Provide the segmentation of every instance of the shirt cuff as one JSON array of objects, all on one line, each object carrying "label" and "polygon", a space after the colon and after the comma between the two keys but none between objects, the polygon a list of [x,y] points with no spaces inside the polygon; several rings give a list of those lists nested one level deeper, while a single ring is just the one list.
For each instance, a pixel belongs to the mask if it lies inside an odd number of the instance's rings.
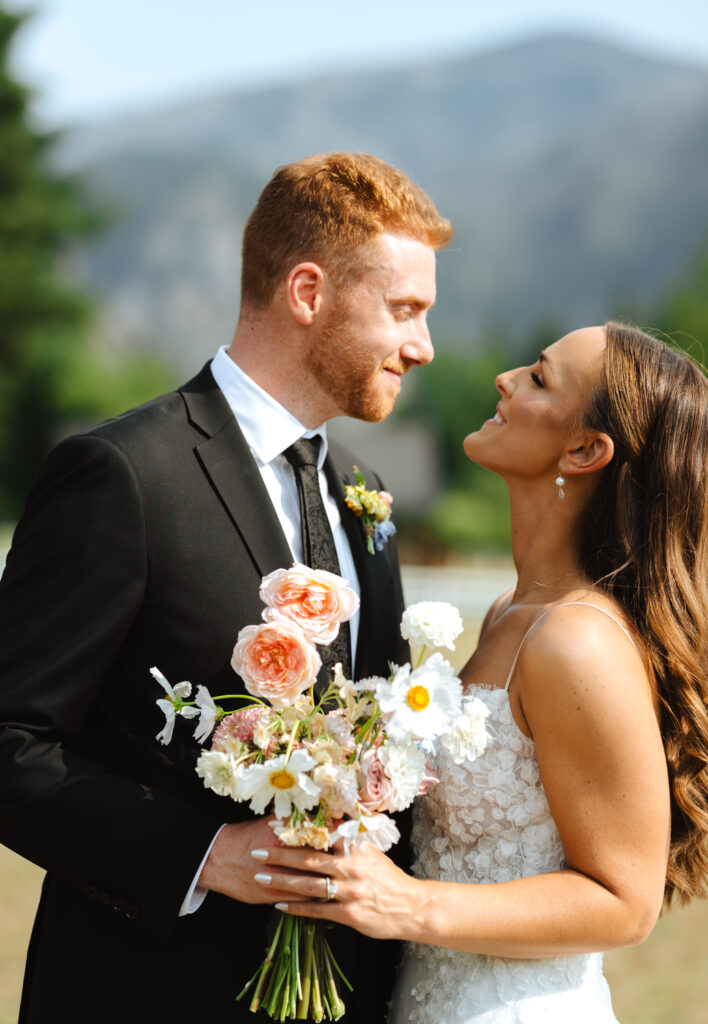
[{"label": "shirt cuff", "polygon": [[198,880],[212,848],[218,836],[226,825],[225,823],[216,832],[197,870],[177,916],[182,917],[192,914],[200,908],[206,897],[208,890],[198,886]]}]

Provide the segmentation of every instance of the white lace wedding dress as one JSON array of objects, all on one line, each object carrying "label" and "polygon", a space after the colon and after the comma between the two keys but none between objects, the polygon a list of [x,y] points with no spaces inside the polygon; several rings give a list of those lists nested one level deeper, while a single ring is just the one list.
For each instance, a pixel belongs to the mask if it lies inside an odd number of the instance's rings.
[{"label": "white lace wedding dress", "polygon": [[[564,864],[564,851],[541,784],[534,743],[520,731],[513,718],[507,688],[470,688],[489,708],[488,726],[493,739],[477,761],[456,765],[443,749],[436,757],[439,782],[414,804],[413,848],[415,856],[413,872],[417,877],[473,884],[501,882],[556,870]],[[601,953],[528,960],[511,959],[471,954],[409,942],[398,977],[388,1024],[617,1024],[602,968]]]}]

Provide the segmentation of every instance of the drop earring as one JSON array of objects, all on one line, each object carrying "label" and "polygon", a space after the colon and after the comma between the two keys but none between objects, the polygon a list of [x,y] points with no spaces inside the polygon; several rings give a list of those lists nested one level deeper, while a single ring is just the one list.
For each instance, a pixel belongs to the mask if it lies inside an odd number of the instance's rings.
[{"label": "drop earring", "polygon": [[565,493],[564,489],[566,482],[565,478],[561,475],[558,475],[555,480],[555,483],[558,488],[558,499],[565,499]]}]

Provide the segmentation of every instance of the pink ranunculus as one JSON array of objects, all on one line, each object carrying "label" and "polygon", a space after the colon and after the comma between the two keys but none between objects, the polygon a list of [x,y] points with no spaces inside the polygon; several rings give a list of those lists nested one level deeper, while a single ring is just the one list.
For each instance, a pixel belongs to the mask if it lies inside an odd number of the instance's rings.
[{"label": "pink ranunculus", "polygon": [[389,803],[393,795],[393,785],[388,777],[375,749],[370,748],[360,757],[360,775],[361,787],[359,797],[360,806],[368,813],[372,814],[390,809]]},{"label": "pink ranunculus", "polygon": [[217,749],[220,742],[228,737],[233,737],[247,743],[252,741],[255,727],[263,713],[261,707],[251,707],[238,710],[226,716],[218,726],[215,731],[212,738],[212,749]]},{"label": "pink ranunculus", "polygon": [[343,578],[327,571],[312,569],[296,562],[290,569],[278,569],[263,578],[260,590],[260,597],[266,605],[262,615],[265,621],[291,621],[297,623],[311,642],[329,645],[336,637],[341,623],[350,619],[359,608],[359,597]]},{"label": "pink ranunculus", "polygon": [[244,627],[239,633],[231,661],[232,668],[243,680],[247,691],[253,695],[269,702],[274,707],[281,709],[293,703],[297,697],[314,683],[321,665],[321,659],[315,647],[295,623],[284,621]]}]

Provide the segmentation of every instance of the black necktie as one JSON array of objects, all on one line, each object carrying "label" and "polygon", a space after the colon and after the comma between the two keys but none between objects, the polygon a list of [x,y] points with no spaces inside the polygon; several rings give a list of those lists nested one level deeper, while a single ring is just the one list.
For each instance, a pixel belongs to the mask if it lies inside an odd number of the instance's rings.
[{"label": "black necktie", "polygon": [[[340,568],[330,524],[325,509],[320,489],[317,464],[321,437],[317,436],[310,439],[302,438],[282,452],[294,470],[299,495],[303,552],[303,561],[312,568],[325,570],[341,576]],[[341,624],[337,638],[328,646],[317,646],[325,669],[330,676],[336,663],[340,661],[346,678],[351,678],[351,660],[349,627],[347,622]]]}]

